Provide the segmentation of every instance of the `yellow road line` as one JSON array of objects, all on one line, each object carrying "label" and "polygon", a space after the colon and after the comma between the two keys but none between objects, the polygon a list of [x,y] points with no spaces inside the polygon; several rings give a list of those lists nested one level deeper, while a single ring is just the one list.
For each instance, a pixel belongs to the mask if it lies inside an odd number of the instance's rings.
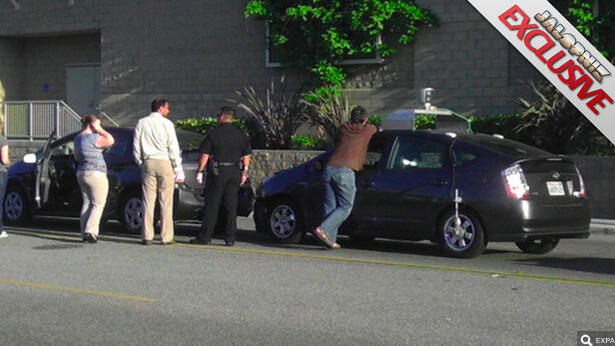
[{"label": "yellow road line", "polygon": [[[346,257],[282,251],[252,249],[237,247],[228,247],[213,245],[202,245],[182,243],[176,243],[171,246],[201,248],[222,251],[229,251],[291,257],[308,258],[370,264],[437,270],[466,273],[485,275],[497,275],[503,277],[510,277],[525,278],[544,281],[563,282],[588,285],[615,287],[615,281],[581,279],[565,277],[531,274],[520,272],[510,272],[493,270],[469,268],[435,265],[423,264],[408,262],[392,261]],[[42,232],[42,233],[13,231],[10,233],[15,233],[25,235],[34,235],[62,239],[72,239],[76,238],[80,239],[79,236],[69,236],[53,235]],[[101,237],[102,240],[126,243],[134,243],[134,240]]]},{"label": "yellow road line", "polygon": [[[17,234],[26,236],[44,238],[53,239],[76,240],[80,242],[82,241],[80,234],[70,235],[65,235],[55,234],[51,232],[39,231],[20,230],[16,229],[11,229],[9,232],[12,234]],[[138,239],[124,238],[126,239],[115,238],[111,238],[103,236],[99,236],[99,240],[111,241],[118,243],[133,243]]]},{"label": "yellow road line", "polygon": [[293,257],[313,258],[349,262],[405,267],[438,270],[467,273],[486,275],[497,275],[503,277],[516,277],[547,281],[563,282],[590,285],[606,286],[615,287],[615,281],[608,281],[581,279],[564,277],[530,274],[519,272],[511,272],[492,270],[459,267],[435,265],[423,264],[407,262],[367,259],[348,257],[309,254],[303,253],[297,253],[269,250],[263,250],[240,248],[228,248],[220,246],[184,244],[176,242],[176,246],[203,248],[227,251],[231,251]]},{"label": "yellow road line", "polygon": [[5,284],[9,284],[44,289],[48,290],[65,291],[77,293],[101,296],[119,299],[125,299],[143,301],[149,302],[153,302],[156,300],[153,298],[136,296],[123,294],[112,292],[86,289],[71,287],[48,284],[33,282],[18,280],[0,279],[0,283]]}]

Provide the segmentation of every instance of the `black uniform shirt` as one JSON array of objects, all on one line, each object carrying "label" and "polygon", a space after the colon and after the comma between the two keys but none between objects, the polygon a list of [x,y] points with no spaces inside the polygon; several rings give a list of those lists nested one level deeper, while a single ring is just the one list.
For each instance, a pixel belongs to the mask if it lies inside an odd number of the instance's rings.
[{"label": "black uniform shirt", "polygon": [[220,162],[235,162],[239,163],[240,158],[253,152],[247,135],[240,129],[231,123],[221,123],[212,129],[200,145],[200,152],[206,154],[212,155],[214,160]]}]

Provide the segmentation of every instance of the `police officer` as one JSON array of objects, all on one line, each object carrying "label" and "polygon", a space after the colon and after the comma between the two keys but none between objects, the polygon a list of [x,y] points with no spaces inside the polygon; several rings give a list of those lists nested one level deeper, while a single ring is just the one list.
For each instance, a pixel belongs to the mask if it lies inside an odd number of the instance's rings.
[{"label": "police officer", "polygon": [[[219,124],[210,131],[200,146],[200,155],[196,179],[200,185],[203,180],[203,170],[208,167],[205,191],[205,209],[201,226],[198,236],[190,241],[191,244],[211,244],[211,239],[216,223],[221,203],[224,213],[225,246],[234,246],[236,234],[236,223],[237,197],[240,184],[244,184],[247,179],[252,149],[247,135],[232,123],[235,113],[234,109],[227,107],[222,107],[219,117]],[[212,161],[209,166],[207,165],[210,160]]]}]

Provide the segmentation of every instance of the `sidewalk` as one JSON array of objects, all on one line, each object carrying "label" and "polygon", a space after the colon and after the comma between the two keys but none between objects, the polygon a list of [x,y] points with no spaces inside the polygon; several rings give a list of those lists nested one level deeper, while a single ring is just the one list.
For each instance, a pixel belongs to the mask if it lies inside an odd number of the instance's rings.
[{"label": "sidewalk", "polygon": [[602,219],[592,218],[590,225],[590,232],[593,234],[611,235],[615,235],[615,219]]}]

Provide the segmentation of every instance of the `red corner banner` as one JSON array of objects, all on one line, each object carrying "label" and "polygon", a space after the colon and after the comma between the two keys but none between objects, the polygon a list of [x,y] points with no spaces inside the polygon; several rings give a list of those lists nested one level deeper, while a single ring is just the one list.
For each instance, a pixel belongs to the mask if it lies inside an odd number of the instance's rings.
[{"label": "red corner banner", "polygon": [[575,29],[573,25],[546,0],[519,0],[513,1],[467,0],[570,101],[614,144],[615,138],[615,68],[592,44]]}]

